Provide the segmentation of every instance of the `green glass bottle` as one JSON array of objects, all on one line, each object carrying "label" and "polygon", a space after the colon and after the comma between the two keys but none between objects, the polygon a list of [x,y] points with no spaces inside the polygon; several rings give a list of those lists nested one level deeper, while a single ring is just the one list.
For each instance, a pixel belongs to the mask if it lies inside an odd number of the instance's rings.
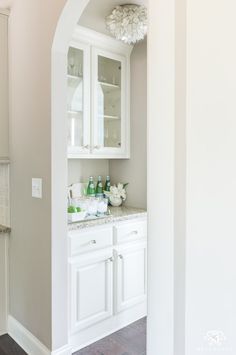
[{"label": "green glass bottle", "polygon": [[95,187],[94,183],[93,178],[91,175],[89,178],[88,188],[87,186],[87,195],[90,197],[95,197]]},{"label": "green glass bottle", "polygon": [[103,197],[103,190],[102,177],[100,176],[98,176],[98,179],[96,189],[96,197]]},{"label": "green glass bottle", "polygon": [[110,180],[110,176],[107,176],[106,179],[105,187],[104,190],[109,192],[110,190],[111,184]]}]

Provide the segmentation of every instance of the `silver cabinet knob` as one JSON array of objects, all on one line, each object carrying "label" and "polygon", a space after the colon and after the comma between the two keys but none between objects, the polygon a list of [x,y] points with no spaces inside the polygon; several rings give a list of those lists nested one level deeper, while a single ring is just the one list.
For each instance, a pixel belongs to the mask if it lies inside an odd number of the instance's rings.
[{"label": "silver cabinet knob", "polygon": [[123,257],[120,253],[119,258],[122,259],[123,259]]},{"label": "silver cabinet knob", "polygon": [[131,232],[133,233],[131,234],[133,234],[137,235],[138,233],[138,231],[136,230]]},{"label": "silver cabinet knob", "polygon": [[92,240],[91,239],[90,244],[94,244],[93,245],[97,243],[96,240]]},{"label": "silver cabinet knob", "polygon": [[106,261],[111,262],[115,261],[114,260],[114,259],[115,258],[111,257]]}]

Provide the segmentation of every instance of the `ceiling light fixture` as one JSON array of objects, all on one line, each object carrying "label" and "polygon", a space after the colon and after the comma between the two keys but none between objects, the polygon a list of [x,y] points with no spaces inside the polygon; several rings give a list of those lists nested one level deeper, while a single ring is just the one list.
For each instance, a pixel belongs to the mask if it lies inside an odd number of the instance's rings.
[{"label": "ceiling light fixture", "polygon": [[139,41],[144,39],[144,38],[147,33],[147,9],[145,6],[130,4],[125,5],[120,5],[115,7],[110,15],[106,17],[106,27],[115,38],[124,42],[128,44],[134,44]]}]

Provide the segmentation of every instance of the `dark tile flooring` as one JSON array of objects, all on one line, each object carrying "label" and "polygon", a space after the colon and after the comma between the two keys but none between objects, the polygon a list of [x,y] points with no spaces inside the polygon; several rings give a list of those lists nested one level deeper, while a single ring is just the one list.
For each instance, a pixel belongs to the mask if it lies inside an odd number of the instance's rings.
[{"label": "dark tile flooring", "polygon": [[[146,355],[146,319],[144,318],[132,324],[89,346],[75,353],[74,355]],[[0,336],[0,355],[27,355],[14,341],[9,335]]]}]

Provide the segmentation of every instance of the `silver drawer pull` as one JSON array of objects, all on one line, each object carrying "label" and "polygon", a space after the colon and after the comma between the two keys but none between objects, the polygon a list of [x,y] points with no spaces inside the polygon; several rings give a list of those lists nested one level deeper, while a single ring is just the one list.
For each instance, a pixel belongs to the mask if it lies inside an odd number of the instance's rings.
[{"label": "silver drawer pull", "polygon": [[96,244],[97,243],[96,240],[92,240],[91,239],[90,244]]},{"label": "silver drawer pull", "polygon": [[85,145],[84,144],[83,149],[89,149],[91,147],[89,145]]},{"label": "silver drawer pull", "polygon": [[119,258],[122,259],[123,259],[123,257],[120,253]]},{"label": "silver drawer pull", "polygon": [[136,230],[134,231],[132,231],[131,234],[133,234],[137,235],[138,233],[138,231]]},{"label": "silver drawer pull", "polygon": [[111,262],[115,261],[114,260],[114,259],[115,258],[111,257],[106,261]]}]

